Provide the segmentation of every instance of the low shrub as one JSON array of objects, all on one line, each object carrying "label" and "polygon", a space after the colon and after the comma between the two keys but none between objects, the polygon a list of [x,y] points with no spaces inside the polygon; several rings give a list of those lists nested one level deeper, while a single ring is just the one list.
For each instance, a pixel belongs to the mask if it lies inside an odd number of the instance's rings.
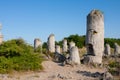
[{"label": "low shrub", "polygon": [[34,53],[34,51],[33,47],[24,42],[24,40],[20,39],[13,39],[15,40],[10,40],[3,43],[0,47],[0,73],[9,73],[13,71],[32,71],[30,70],[34,71],[38,70],[36,71],[43,69],[42,65],[41,64],[44,59],[43,59],[41,54],[40,53],[38,54],[39,53]]},{"label": "low shrub", "polygon": [[111,61],[108,65],[109,67],[109,71],[112,75],[116,75],[116,76],[120,75],[120,62],[118,62],[114,60],[115,61]]}]

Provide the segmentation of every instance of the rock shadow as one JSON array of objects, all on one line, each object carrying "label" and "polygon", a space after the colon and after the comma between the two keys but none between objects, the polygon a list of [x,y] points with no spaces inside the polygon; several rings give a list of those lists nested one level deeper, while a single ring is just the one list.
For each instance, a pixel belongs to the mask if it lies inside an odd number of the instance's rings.
[{"label": "rock shadow", "polygon": [[93,73],[85,71],[77,71],[78,74],[82,74],[84,76],[96,78],[98,78],[102,76],[102,73],[97,72]]}]

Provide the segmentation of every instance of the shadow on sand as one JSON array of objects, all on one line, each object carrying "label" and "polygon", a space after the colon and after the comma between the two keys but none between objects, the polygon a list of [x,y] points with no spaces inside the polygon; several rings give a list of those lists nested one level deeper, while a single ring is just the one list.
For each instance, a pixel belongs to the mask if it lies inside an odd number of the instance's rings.
[{"label": "shadow on sand", "polygon": [[97,72],[93,73],[85,71],[77,71],[77,73],[82,74],[84,76],[90,77],[99,78],[102,76],[102,73]]}]

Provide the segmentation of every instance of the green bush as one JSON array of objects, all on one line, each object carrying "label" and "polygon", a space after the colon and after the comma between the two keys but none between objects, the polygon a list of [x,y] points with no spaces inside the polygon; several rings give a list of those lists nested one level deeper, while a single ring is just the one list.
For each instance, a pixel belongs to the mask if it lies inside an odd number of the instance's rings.
[{"label": "green bush", "polygon": [[10,60],[3,56],[1,57],[0,58],[0,73],[7,73],[11,71],[12,69],[13,64]]},{"label": "green bush", "polygon": [[25,42],[23,39],[11,39],[13,40],[9,40],[5,42],[4,41],[2,45],[0,45],[0,56],[10,57],[19,56],[24,53],[33,53],[34,51],[33,52],[33,47],[29,45],[26,43]]},{"label": "green bush", "polygon": [[12,59],[13,65],[14,63],[13,69],[18,71],[22,71],[20,70],[24,71],[33,70],[33,71],[42,69],[42,67],[41,63],[43,60],[40,56],[39,54],[25,54],[19,57],[13,57]]},{"label": "green bush", "polygon": [[114,68],[115,68],[119,67],[120,69],[120,63],[115,61],[111,61],[109,64],[109,67]]},{"label": "green bush", "polygon": [[43,69],[42,65],[41,64],[43,60],[44,60],[40,54],[41,53],[37,54],[39,53],[34,53],[34,51],[33,47],[29,45],[26,43],[25,42],[23,39],[12,39],[14,40],[10,40],[3,43],[0,47],[0,73],[8,73],[14,71],[14,70],[19,71],[27,71],[31,70],[34,71]]},{"label": "green bush", "polygon": [[42,53],[42,48],[43,47],[39,46],[35,49],[34,48],[34,52],[37,53]]}]

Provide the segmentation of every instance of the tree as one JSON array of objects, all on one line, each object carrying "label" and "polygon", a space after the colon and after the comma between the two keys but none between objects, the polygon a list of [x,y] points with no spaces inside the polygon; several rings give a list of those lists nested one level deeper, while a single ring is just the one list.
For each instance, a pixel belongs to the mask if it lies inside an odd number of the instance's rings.
[{"label": "tree", "polygon": [[70,35],[70,36],[65,38],[68,42],[68,43],[72,41],[75,42],[75,43],[78,48],[81,48],[85,46],[85,35],[81,36],[80,37],[77,33],[76,35]]}]

